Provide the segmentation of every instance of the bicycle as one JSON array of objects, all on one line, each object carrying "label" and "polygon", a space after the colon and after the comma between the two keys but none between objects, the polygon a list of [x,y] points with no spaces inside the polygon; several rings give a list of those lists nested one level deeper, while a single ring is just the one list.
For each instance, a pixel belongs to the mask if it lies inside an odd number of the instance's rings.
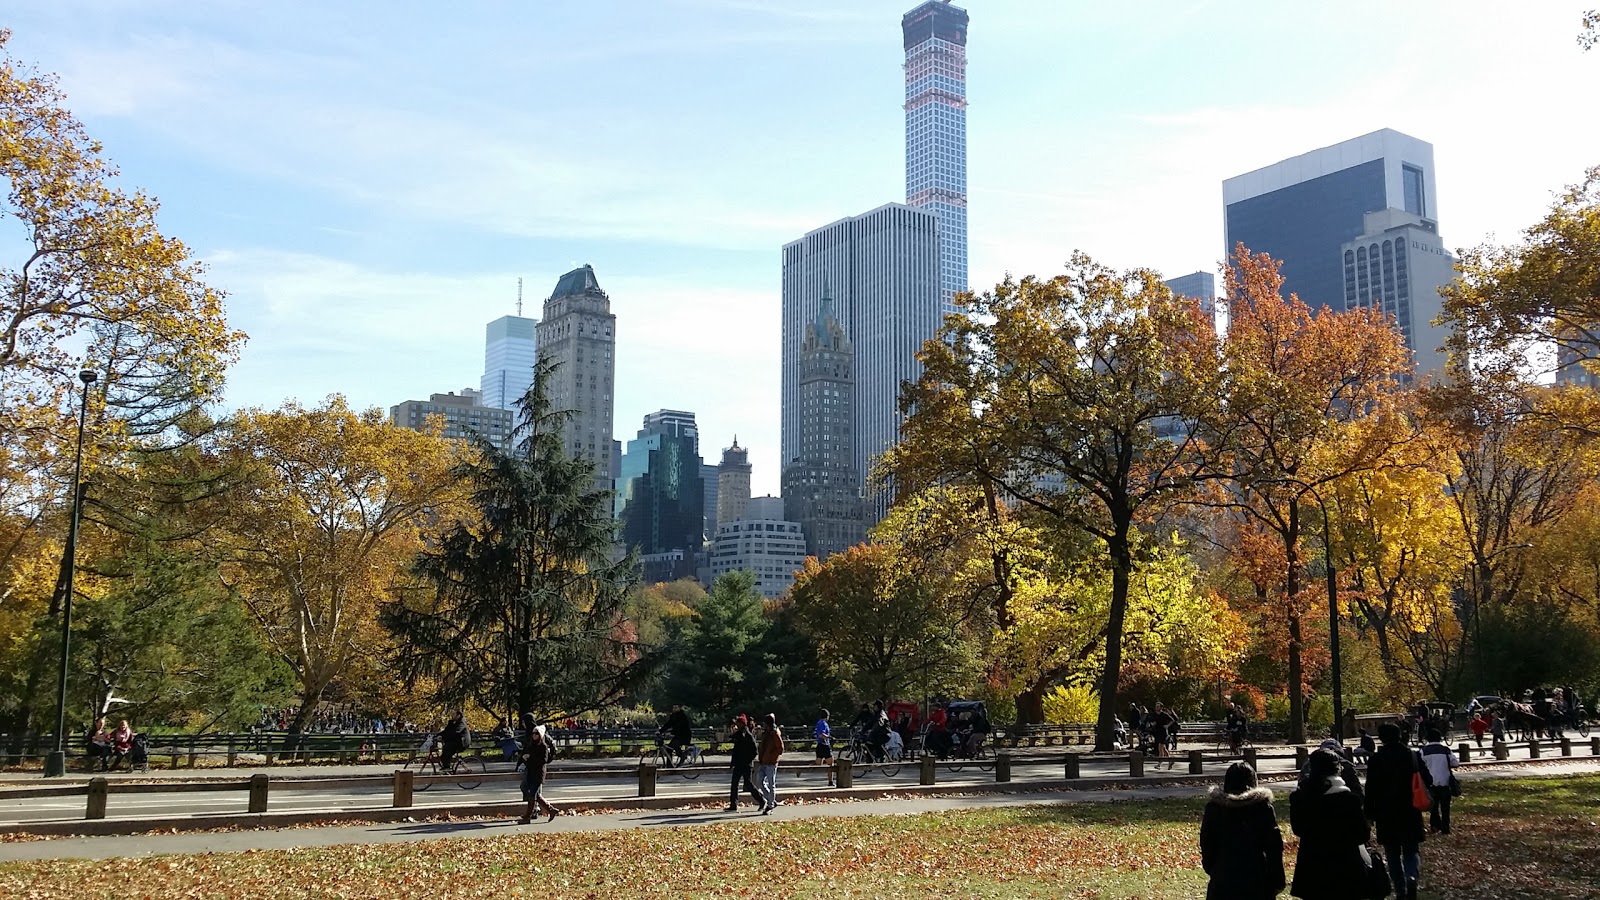
[{"label": "bicycle", "polygon": [[[430,738],[418,752],[421,756],[414,754],[404,768],[426,777],[441,775],[458,776],[457,785],[464,790],[471,790],[480,786],[487,767],[481,756],[476,753],[460,752],[452,760],[448,770],[443,770],[437,740]],[[414,785],[414,790],[425,791],[433,786],[433,782],[423,781]]]},{"label": "bicycle", "polygon": [[881,759],[873,745],[866,741],[857,739],[852,741],[840,754],[838,758],[849,762],[856,778],[864,777],[874,768],[881,770],[886,777],[892,778],[897,775],[904,760],[898,757],[891,758],[886,748]]},{"label": "bicycle", "polygon": [[975,765],[980,772],[988,772],[993,771],[995,764],[984,739],[979,738],[975,747],[968,748],[968,739],[962,738],[955,742],[946,758],[951,762],[949,768],[952,773],[958,772],[967,764]]},{"label": "bicycle", "polygon": [[659,769],[677,769],[684,778],[689,779],[698,778],[704,766],[704,760],[700,747],[693,744],[687,746],[680,757],[672,747],[667,746],[663,738],[657,737],[655,749],[644,753],[640,759],[640,765],[653,765]]}]

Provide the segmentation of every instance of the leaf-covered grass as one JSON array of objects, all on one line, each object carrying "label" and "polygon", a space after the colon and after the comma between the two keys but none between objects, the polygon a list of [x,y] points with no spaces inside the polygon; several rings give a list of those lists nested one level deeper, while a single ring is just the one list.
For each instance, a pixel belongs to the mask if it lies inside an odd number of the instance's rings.
[{"label": "leaf-covered grass", "polygon": [[[530,829],[501,838],[98,862],[45,862],[0,866],[0,897],[461,897],[558,895],[568,899],[739,895],[856,897],[935,896],[942,898],[1199,898],[1206,888],[1196,845],[1201,800],[1176,801],[1089,803],[905,816],[738,823],[692,828],[661,827],[695,813],[661,813],[655,824],[626,832],[541,834]],[[1472,783],[1457,806],[1456,834],[1424,845],[1424,897],[1594,898],[1600,879],[1600,833],[1592,807],[1600,791],[1600,777]]]}]

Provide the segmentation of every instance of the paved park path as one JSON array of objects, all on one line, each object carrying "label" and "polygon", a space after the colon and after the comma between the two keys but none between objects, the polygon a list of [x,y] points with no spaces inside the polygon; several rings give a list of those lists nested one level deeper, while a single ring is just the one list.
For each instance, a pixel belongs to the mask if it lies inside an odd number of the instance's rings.
[{"label": "paved park path", "polygon": [[[989,808],[1181,798],[1202,795],[1207,788],[1188,785],[1129,789],[1058,791],[844,801],[801,801],[780,805],[771,816],[761,817],[748,805],[735,814],[701,809],[643,810],[563,816],[551,822],[520,826],[512,818],[446,822],[407,822],[384,824],[72,838],[0,844],[0,862],[63,859],[101,859],[199,853],[219,853],[335,846],[404,843],[444,839],[476,839],[540,833],[604,832],[640,828],[687,827],[742,822],[765,822],[881,815],[907,815]],[[1600,759],[1556,759],[1534,764],[1476,766],[1460,774],[1464,782],[1523,777],[1553,777],[1600,773]],[[1289,790],[1289,784],[1275,784],[1274,790]]]}]

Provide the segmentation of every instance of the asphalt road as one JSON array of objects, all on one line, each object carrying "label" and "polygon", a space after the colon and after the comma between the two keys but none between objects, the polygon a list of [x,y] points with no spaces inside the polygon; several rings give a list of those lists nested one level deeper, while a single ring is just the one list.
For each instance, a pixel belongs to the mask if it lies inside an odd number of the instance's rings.
[{"label": "asphalt road", "polygon": [[[364,767],[273,769],[268,811],[347,811],[391,807],[393,794],[388,773]],[[107,804],[107,818],[150,818],[247,812],[246,790],[203,791],[118,792],[114,782]],[[638,796],[638,780],[635,771],[617,778],[587,774],[599,767],[631,767],[628,760],[570,761],[553,765],[545,796],[559,805],[564,802],[631,799]],[[468,804],[516,802],[521,798],[516,780],[486,780],[474,790],[464,790],[454,784],[439,784],[414,793],[413,807],[425,815],[429,808],[458,807]],[[701,767],[696,778],[683,777],[683,770],[663,770],[658,777],[656,796],[711,802],[726,801],[731,773],[723,762]],[[81,795],[0,800],[0,825],[35,822],[83,820],[87,800]],[[1012,762],[1012,780],[1019,785],[1063,778],[1064,753],[1058,749],[1038,748]],[[789,755],[779,769],[779,795],[825,789],[826,771],[801,755]],[[1085,756],[1080,757],[1081,778],[1129,778],[1127,759]],[[909,762],[893,775],[878,770],[856,778],[856,787],[919,784],[919,767]],[[941,765],[936,775],[937,784],[962,785],[994,782],[995,774],[969,765],[956,772]],[[180,773],[159,773],[177,786],[206,780],[242,783],[250,772],[226,769],[173,778]],[[1263,774],[1292,773],[1295,762],[1285,748],[1263,749],[1259,767]],[[296,781],[308,777],[320,779],[378,775],[373,782],[356,786],[295,786]],[[40,778],[22,781],[10,776],[0,786],[0,799],[6,789],[50,786]],[[1205,762],[1207,775],[1220,774],[1227,761],[1208,752]],[[1169,775],[1168,765],[1149,759],[1145,767],[1146,775]],[[1169,773],[1187,774],[1187,759],[1177,759]],[[1588,745],[1578,745],[1573,751],[1578,758],[1590,757]],[[509,772],[506,764],[490,764],[490,774]],[[1513,749],[1512,759],[1528,759],[1526,748]],[[119,775],[118,781],[143,780]],[[1546,747],[1545,757],[1558,754]]]}]

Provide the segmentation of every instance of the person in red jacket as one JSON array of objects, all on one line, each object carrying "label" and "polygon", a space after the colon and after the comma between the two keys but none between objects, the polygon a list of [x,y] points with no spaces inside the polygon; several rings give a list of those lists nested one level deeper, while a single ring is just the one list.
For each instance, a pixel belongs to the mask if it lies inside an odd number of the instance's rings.
[{"label": "person in red jacket", "polygon": [[1473,719],[1468,723],[1468,729],[1473,736],[1478,746],[1482,746],[1484,737],[1490,731],[1490,725],[1488,721],[1484,719],[1483,713],[1474,713]]}]

